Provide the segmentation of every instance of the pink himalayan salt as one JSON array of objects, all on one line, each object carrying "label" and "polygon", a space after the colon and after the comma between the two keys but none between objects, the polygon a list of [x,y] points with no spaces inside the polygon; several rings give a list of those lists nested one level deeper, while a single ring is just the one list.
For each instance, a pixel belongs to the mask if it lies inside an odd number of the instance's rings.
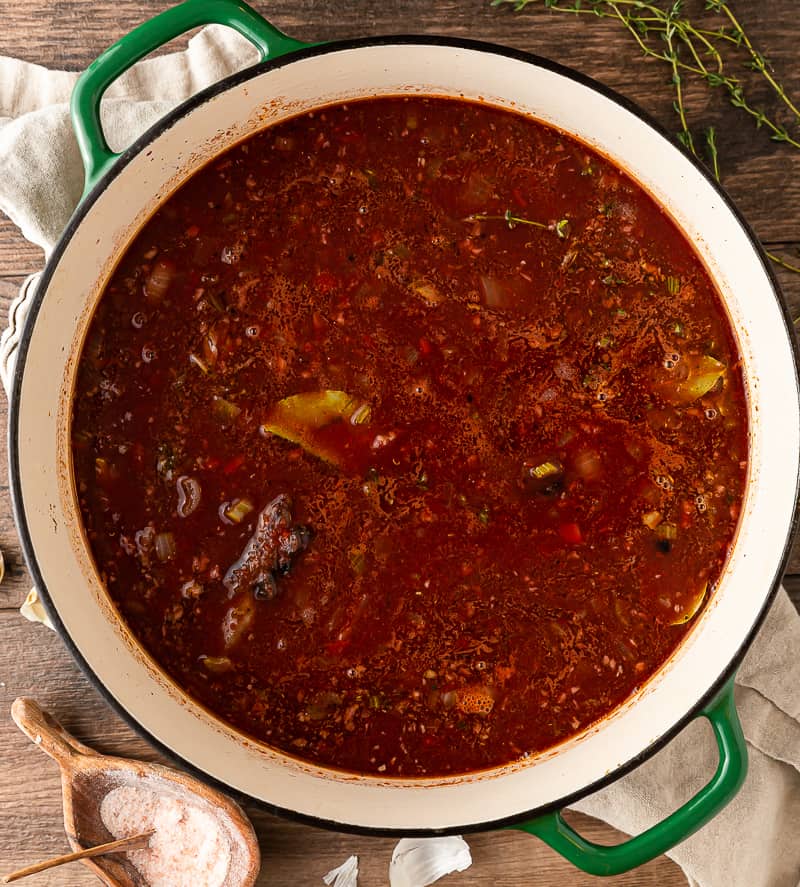
[{"label": "pink himalayan salt", "polygon": [[116,839],[154,829],[148,848],[126,851],[127,856],[149,887],[222,887],[226,880],[231,860],[231,850],[228,838],[213,815],[175,795],[140,787],[123,785],[111,790],[103,799],[100,809],[101,821]]}]

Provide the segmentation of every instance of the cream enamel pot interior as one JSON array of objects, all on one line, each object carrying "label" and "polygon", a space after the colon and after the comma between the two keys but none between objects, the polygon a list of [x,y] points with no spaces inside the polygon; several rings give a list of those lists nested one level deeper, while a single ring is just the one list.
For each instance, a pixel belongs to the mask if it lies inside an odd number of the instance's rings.
[{"label": "cream enamel pot interior", "polygon": [[[304,48],[282,37],[292,52],[227,79],[177,109],[118,158],[87,146],[86,131],[78,133],[94,180],[49,263],[22,344],[15,383],[10,436],[11,472],[17,519],[30,568],[53,616],[76,656],[126,716],[168,751],[225,786],[287,813],[335,828],[418,833],[466,831],[546,812],[613,779],[655,750],[713,698],[733,672],[769,604],[781,574],[794,521],[800,444],[800,413],[796,362],[786,317],[761,251],[726,197],[693,161],[622,99],[581,76],[535,57],[478,43],[422,38],[387,38]],[[187,697],[141,652],[107,600],[82,533],[71,472],[69,428],[76,363],[93,309],[115,264],[144,221],[181,182],[223,149],[281,118],[346,99],[411,93],[470,98],[535,116],[596,147],[633,176],[666,207],[694,243],[721,290],[742,351],[750,408],[751,464],[745,504],[734,549],[715,594],[680,649],[655,678],[621,708],[577,738],[526,762],[468,776],[433,780],[385,780],[337,773],[302,763],[242,738]],[[262,53],[277,34],[272,28],[261,36]],[[123,66],[153,48],[142,43]],[[248,8],[231,0],[216,0],[218,7]],[[183,8],[208,9],[209,3],[191,0]],[[192,22],[220,20],[219,9]]]}]

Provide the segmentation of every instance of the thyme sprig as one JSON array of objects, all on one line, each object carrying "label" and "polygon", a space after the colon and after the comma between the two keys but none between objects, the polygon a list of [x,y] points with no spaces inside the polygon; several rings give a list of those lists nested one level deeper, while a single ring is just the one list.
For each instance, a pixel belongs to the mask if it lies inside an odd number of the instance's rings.
[{"label": "thyme sprig", "polygon": [[[792,263],[784,259],[771,251],[766,250],[766,254],[772,262],[794,273],[800,274],[800,266]],[[800,316],[793,321],[795,325],[800,325]]]},{"label": "thyme sprig", "polygon": [[541,222],[521,217],[512,213],[511,209],[507,209],[502,215],[496,215],[481,213],[474,213],[467,217],[469,221],[505,221],[510,229],[513,229],[516,225],[521,224],[536,227],[542,229],[546,229],[550,226]]},{"label": "thyme sprig", "polygon": [[[538,3],[550,11],[615,19],[627,29],[644,55],[670,66],[675,94],[674,108],[680,123],[679,140],[698,158],[706,160],[718,175],[719,167],[716,145],[711,143],[706,132],[707,156],[702,157],[689,127],[684,99],[684,77],[693,76],[703,80],[709,87],[723,89],[731,104],[752,117],[757,127],[766,129],[774,141],[783,142],[800,149],[800,135],[797,130],[800,119],[800,111],[777,78],[768,60],[755,46],[728,4],[722,0],[706,0],[704,14],[716,17],[716,22],[699,24],[683,14],[683,0],[674,0],[665,7],[643,0],[492,0],[492,6],[511,4],[517,12]],[[788,112],[789,125],[750,101],[741,78],[729,72],[727,52],[731,47],[741,50],[747,59],[747,66],[763,78]]]},{"label": "thyme sprig", "polygon": [[506,209],[502,215],[494,215],[482,213],[474,213],[467,217],[467,221],[505,221],[509,228],[512,229],[521,224],[547,230],[551,230],[555,232],[559,238],[564,239],[568,237],[570,230],[570,224],[568,218],[563,218],[552,224],[548,224],[522,217],[514,214],[511,209]]}]

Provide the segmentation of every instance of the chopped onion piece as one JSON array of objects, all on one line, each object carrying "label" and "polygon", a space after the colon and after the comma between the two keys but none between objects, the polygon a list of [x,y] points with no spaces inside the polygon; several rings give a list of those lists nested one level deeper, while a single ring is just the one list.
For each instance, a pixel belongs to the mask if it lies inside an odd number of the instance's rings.
[{"label": "chopped onion piece", "polygon": [[497,279],[482,274],[480,281],[484,304],[491,308],[502,308],[507,307],[513,296],[507,284]]},{"label": "chopped onion piece", "polygon": [[229,650],[234,645],[246,634],[252,624],[255,614],[255,600],[251,594],[243,593],[238,596],[235,604],[228,609],[222,621],[222,631],[225,650]]},{"label": "chopped onion piece", "polygon": [[212,368],[216,365],[219,355],[219,350],[216,332],[212,330],[203,338],[202,345],[203,354],[207,368]]},{"label": "chopped onion piece", "polygon": [[655,529],[655,533],[658,538],[673,541],[677,538],[677,526],[673,523],[664,522],[659,524]]},{"label": "chopped onion piece", "polygon": [[200,504],[202,491],[199,482],[194,478],[184,475],[178,478],[177,483],[178,501],[177,512],[180,517],[187,517],[195,511]]},{"label": "chopped onion piece", "polygon": [[349,560],[351,569],[354,574],[358,576],[363,574],[366,569],[366,557],[364,545],[352,547],[349,552]]},{"label": "chopped onion piece", "polygon": [[205,669],[213,674],[221,674],[229,671],[233,668],[233,664],[229,657],[223,656],[201,656],[200,659]]},{"label": "chopped onion piece", "polygon": [[209,370],[207,366],[203,360],[193,353],[191,353],[189,357],[189,361],[199,368],[204,374],[208,374]]},{"label": "chopped onion piece", "polygon": [[685,610],[681,613],[679,617],[670,623],[672,625],[682,625],[687,623],[697,614],[705,599],[708,588],[708,583],[706,582],[692,601],[690,601]]},{"label": "chopped onion piece", "polygon": [[645,513],[642,517],[642,521],[645,526],[652,530],[656,529],[663,519],[661,512],[655,510]]},{"label": "chopped onion piece", "polygon": [[205,590],[204,586],[195,579],[191,579],[181,585],[181,595],[184,599],[191,600],[196,600],[201,597]]},{"label": "chopped onion piece", "polygon": [[453,708],[456,704],[457,699],[457,695],[455,691],[447,691],[442,694],[441,699],[442,704],[445,709],[449,709]]},{"label": "chopped onion piece", "polygon": [[248,514],[254,510],[254,504],[249,500],[245,498],[236,500],[224,508],[224,515],[227,519],[236,524],[241,523]]},{"label": "chopped onion piece", "polygon": [[559,475],[563,472],[563,468],[557,463],[548,461],[533,467],[530,470],[531,475],[539,479]]},{"label": "chopped onion piece", "polygon": [[171,559],[176,554],[176,546],[174,534],[170,532],[156,534],[154,541],[154,550],[158,561],[165,562]]},{"label": "chopped onion piece", "polygon": [[412,286],[413,291],[425,301],[430,306],[434,306],[440,304],[444,298],[442,294],[430,283],[426,281],[417,281]]},{"label": "chopped onion piece", "polygon": [[144,283],[144,289],[146,297],[153,302],[159,302],[164,298],[175,275],[175,266],[169,260],[163,259],[157,259]]},{"label": "chopped onion piece", "polygon": [[401,839],[394,849],[389,869],[390,887],[426,887],[444,876],[453,872],[466,870],[472,863],[469,847],[461,836]]},{"label": "chopped onion piece", "polygon": [[602,465],[599,453],[593,449],[585,449],[577,453],[574,459],[575,470],[584,480],[596,480],[602,475]]},{"label": "chopped onion piece", "polygon": [[235,421],[241,413],[241,408],[229,401],[221,397],[215,397],[213,401],[213,410],[216,418],[224,424],[229,424]]},{"label": "chopped onion piece", "polygon": [[350,417],[350,423],[353,425],[369,424],[371,420],[371,406],[365,403],[356,408]]},{"label": "chopped onion piece", "polygon": [[358,879],[358,856],[352,855],[341,865],[328,872],[323,878],[324,883],[330,887],[357,887]]}]

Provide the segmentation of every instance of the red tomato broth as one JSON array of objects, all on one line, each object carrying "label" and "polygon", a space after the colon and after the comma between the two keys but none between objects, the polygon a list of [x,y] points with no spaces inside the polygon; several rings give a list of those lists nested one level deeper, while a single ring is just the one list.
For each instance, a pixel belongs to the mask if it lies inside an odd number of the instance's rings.
[{"label": "red tomato broth", "polygon": [[126,252],[99,302],[80,361],[73,422],[74,468],[84,522],[100,575],[128,625],[153,658],[192,696],[239,729],[278,749],[343,770],[407,776],[471,772],[530,756],[572,736],[613,711],[663,665],[685,636],[721,574],[735,531],[747,470],[747,408],[737,348],[723,306],[701,261],[667,214],[630,178],[583,144],[521,115],[454,100],[407,98],[358,101],[282,122],[227,152],[194,176],[157,211]]}]

